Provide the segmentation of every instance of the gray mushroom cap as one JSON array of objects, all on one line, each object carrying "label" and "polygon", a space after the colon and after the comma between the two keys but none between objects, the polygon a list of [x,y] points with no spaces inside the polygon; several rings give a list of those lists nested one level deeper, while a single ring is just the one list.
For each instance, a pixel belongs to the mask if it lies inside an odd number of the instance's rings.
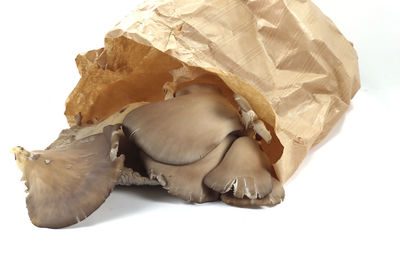
[{"label": "gray mushroom cap", "polygon": [[125,134],[143,150],[148,155],[155,160],[163,163],[176,165],[189,164],[202,158],[219,144],[229,134],[233,132],[242,130],[242,126],[239,120],[237,112],[234,108],[223,95],[219,94],[218,90],[205,90],[203,91],[196,89],[196,93],[186,93],[165,101],[151,103],[140,107],[130,112],[123,121],[124,129]]},{"label": "gray mushroom cap", "polygon": [[14,148],[15,157],[19,166],[23,172],[23,179],[27,187],[28,196],[26,200],[29,216],[33,224],[40,227],[57,228],[65,227],[76,223],[84,219],[99,207],[106,199],[114,187],[123,167],[124,156],[117,157],[118,135],[123,133],[120,129],[115,129],[107,134],[97,134],[75,141],[61,149],[29,152],[20,147]]},{"label": "gray mushroom cap", "polygon": [[226,193],[232,189],[234,197],[239,198],[244,198],[245,196],[250,199],[262,198],[269,194],[272,190],[272,180],[273,178],[267,169],[267,160],[265,155],[260,149],[253,139],[246,136],[236,139],[228,151],[220,164],[205,177],[204,182],[210,188],[221,193]]},{"label": "gray mushroom cap", "polygon": [[162,186],[170,193],[188,201],[200,203],[210,201],[216,201],[219,197],[219,193],[210,189],[203,184],[203,180],[206,174],[208,173],[218,165],[222,159],[225,153],[234,140],[233,136],[229,135],[213,150],[203,158],[191,164],[185,165],[169,165],[158,162],[152,159],[144,153],[142,151],[142,155],[150,178],[157,179]]}]

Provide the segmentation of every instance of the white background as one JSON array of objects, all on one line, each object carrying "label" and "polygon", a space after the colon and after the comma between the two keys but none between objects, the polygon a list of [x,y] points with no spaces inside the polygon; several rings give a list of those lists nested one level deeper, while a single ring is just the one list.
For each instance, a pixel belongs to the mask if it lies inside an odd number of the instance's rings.
[{"label": "white background", "polygon": [[101,207],[83,222],[65,229],[55,230],[37,228],[30,223],[25,204],[25,186],[19,181],[21,174],[10,151],[12,146],[21,145],[28,149],[45,148],[67,124],[64,115],[64,102],[80,78],[73,59],[79,53],[102,47],[104,34],[137,4],[133,1],[2,1],[0,5],[0,93],[1,135],[0,160],[2,173],[0,177],[0,266],[85,266],[156,266],[325,266],[400,266],[400,218],[399,130],[400,72],[400,21],[396,1],[316,0],[316,4],[331,18],[346,37],[354,43],[359,55],[362,80],[362,88],[355,97],[349,110],[327,138],[313,150],[286,186],[286,200],[276,208],[245,209],[230,207],[222,203],[188,204],[156,188],[134,188],[116,189]]}]

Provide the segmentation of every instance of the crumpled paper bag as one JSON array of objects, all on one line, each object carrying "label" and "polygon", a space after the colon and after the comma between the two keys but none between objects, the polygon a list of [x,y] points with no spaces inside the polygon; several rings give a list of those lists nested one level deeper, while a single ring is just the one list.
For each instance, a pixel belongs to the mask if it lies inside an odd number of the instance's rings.
[{"label": "crumpled paper bag", "polygon": [[178,0],[147,0],[118,23],[105,37],[105,47],[79,55],[76,60],[79,71],[82,77],[74,90],[67,99],[65,113],[70,124],[74,125],[74,117],[79,113],[83,123],[91,123],[104,119],[128,103],[142,101],[159,101],[165,98],[164,91],[174,91],[193,82],[207,82],[216,84],[223,88],[224,94],[232,101],[232,92],[240,94],[250,102],[254,110],[272,132],[273,140],[271,144],[261,144],[274,163],[274,168],[279,179],[284,182],[293,174],[312,146],[321,141],[345,112],[360,85],[357,55],[352,45],[335,26],[312,2],[305,0],[227,0],[223,1],[201,0],[196,1]]}]

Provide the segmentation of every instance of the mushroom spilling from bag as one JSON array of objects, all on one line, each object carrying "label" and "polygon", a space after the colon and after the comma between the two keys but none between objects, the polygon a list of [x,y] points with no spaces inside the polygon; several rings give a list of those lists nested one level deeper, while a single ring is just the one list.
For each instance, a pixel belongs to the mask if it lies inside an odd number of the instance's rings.
[{"label": "mushroom spilling from bag", "polygon": [[[41,227],[57,228],[67,226],[83,220],[101,205],[116,185],[160,185],[174,195],[190,202],[201,203],[220,199],[228,204],[240,206],[261,205],[273,206],[280,203],[285,196],[281,183],[272,174],[271,163],[254,137],[256,133],[249,136],[249,129],[243,125],[239,111],[222,94],[217,86],[208,84],[193,84],[176,92],[175,97],[164,101],[149,103],[131,104],[102,122],[88,126],[75,126],[62,132],[57,140],[50,145],[46,150],[30,152],[18,146],[13,150],[27,187],[27,207],[32,223]],[[247,110],[240,113],[251,111],[251,107],[247,103]]]},{"label": "mushroom spilling from bag", "polygon": [[220,200],[226,204],[243,207],[254,206],[276,206],[285,198],[283,185],[298,168],[312,147],[322,141],[343,115],[360,86],[357,54],[353,46],[327,17],[309,0],[197,1],[145,0],[139,6],[125,17],[106,34],[104,47],[78,55],[76,61],[81,78],[67,99],[65,114],[71,128],[62,131],[59,137],[47,149],[30,152],[18,146],[13,150],[29,193],[26,199],[29,216],[33,224],[41,227],[60,228],[82,221],[101,205],[116,185],[148,185],[162,187],[170,193],[186,201],[198,203]]},{"label": "mushroom spilling from bag", "polygon": [[14,151],[18,165],[23,172],[23,179],[27,187],[28,194],[26,201],[30,218],[33,224],[43,227],[57,228],[67,226],[83,220],[101,205],[114,187],[120,175],[124,160],[124,156],[117,156],[119,134],[116,130],[110,136],[101,133],[71,142],[60,148],[29,152],[20,147],[14,148]]}]

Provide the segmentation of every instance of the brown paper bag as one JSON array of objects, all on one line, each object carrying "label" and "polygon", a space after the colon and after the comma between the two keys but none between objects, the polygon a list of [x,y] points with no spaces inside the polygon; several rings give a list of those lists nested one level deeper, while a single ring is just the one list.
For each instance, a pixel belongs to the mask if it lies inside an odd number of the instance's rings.
[{"label": "brown paper bag", "polygon": [[193,82],[207,82],[219,85],[228,98],[232,98],[232,92],[243,95],[273,134],[273,142],[268,146],[264,141],[263,148],[273,161],[277,177],[284,182],[293,174],[311,147],[323,139],[349,106],[350,101],[360,87],[357,55],[351,43],[347,41],[331,21],[312,3],[306,0],[227,0],[223,1],[201,0],[196,1],[178,0],[147,0],[120,22],[106,35],[104,48],[79,55],[76,60],[82,78],[67,100],[65,113],[70,124],[74,124],[74,117],[80,112],[83,124],[104,119],[128,103],[140,101],[161,101],[164,97],[163,89],[175,90]]}]

